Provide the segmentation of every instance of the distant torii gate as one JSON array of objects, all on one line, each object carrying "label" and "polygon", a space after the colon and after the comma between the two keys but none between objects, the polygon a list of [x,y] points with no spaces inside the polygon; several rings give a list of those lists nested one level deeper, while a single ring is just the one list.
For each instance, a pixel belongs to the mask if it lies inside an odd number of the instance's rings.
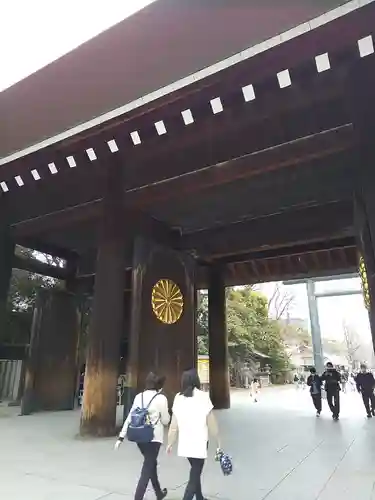
[{"label": "distant torii gate", "polygon": [[324,370],[324,359],[321,334],[318,307],[318,298],[336,297],[362,294],[362,290],[351,290],[347,289],[330,291],[317,293],[315,286],[317,282],[331,281],[336,280],[350,279],[359,277],[359,274],[355,273],[350,273],[322,278],[298,280],[293,280],[282,283],[285,285],[306,284],[308,303],[313,349],[314,363],[318,373],[322,373]]}]

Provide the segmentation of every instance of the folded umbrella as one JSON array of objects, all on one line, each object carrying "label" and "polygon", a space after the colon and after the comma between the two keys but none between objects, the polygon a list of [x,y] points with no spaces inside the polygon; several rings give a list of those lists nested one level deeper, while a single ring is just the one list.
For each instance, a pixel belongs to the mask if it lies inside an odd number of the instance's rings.
[{"label": "folded umbrella", "polygon": [[218,449],[216,453],[215,460],[219,462],[223,473],[226,476],[231,475],[233,471],[233,466],[232,461],[229,455]]}]

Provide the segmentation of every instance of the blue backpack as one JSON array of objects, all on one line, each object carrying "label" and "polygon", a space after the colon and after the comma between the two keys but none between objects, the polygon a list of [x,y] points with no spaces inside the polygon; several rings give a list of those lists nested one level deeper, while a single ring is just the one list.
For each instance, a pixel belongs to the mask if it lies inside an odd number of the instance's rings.
[{"label": "blue backpack", "polygon": [[144,395],[142,392],[142,408],[137,407],[132,411],[130,417],[130,421],[127,430],[127,438],[130,442],[141,443],[148,443],[153,441],[154,437],[154,427],[158,421],[154,425],[152,424],[149,412],[149,408],[155,397],[159,395],[159,392],[154,396],[146,407],[144,405]]}]

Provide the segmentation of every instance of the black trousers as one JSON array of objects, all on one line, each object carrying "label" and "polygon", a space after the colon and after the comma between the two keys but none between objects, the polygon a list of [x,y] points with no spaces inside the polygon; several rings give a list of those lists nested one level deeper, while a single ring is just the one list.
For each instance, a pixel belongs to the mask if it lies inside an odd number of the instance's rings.
[{"label": "black trousers", "polygon": [[362,392],[362,397],[365,408],[368,415],[372,413],[371,412],[375,410],[375,397],[373,391],[369,392],[365,391],[367,392]]},{"label": "black trousers", "polygon": [[151,482],[157,498],[162,497],[162,492],[157,473],[157,460],[161,444],[154,442],[149,443],[143,443],[137,445],[144,458],[141,474],[135,493],[134,500],[143,500],[149,481]]},{"label": "black trousers", "polygon": [[318,394],[311,394],[312,399],[314,406],[319,413],[322,411],[322,396],[320,391]]},{"label": "black trousers", "polygon": [[340,395],[339,390],[336,390],[332,391],[327,391],[327,401],[330,409],[333,415],[334,416],[338,417],[340,412]]},{"label": "black trousers", "polygon": [[192,500],[195,495],[196,500],[205,500],[202,493],[201,482],[201,477],[204,465],[205,459],[189,458],[188,459],[191,467],[189,479],[183,498],[183,500]]}]

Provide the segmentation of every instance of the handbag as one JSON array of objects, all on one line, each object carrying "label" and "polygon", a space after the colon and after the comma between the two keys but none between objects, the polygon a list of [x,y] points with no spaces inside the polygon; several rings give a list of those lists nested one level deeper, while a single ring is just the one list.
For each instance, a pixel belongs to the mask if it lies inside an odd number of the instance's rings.
[{"label": "handbag", "polygon": [[232,460],[229,455],[223,452],[222,450],[218,449],[215,456],[215,460],[220,463],[220,466],[224,476],[228,476],[232,474],[233,470],[233,465]]}]

